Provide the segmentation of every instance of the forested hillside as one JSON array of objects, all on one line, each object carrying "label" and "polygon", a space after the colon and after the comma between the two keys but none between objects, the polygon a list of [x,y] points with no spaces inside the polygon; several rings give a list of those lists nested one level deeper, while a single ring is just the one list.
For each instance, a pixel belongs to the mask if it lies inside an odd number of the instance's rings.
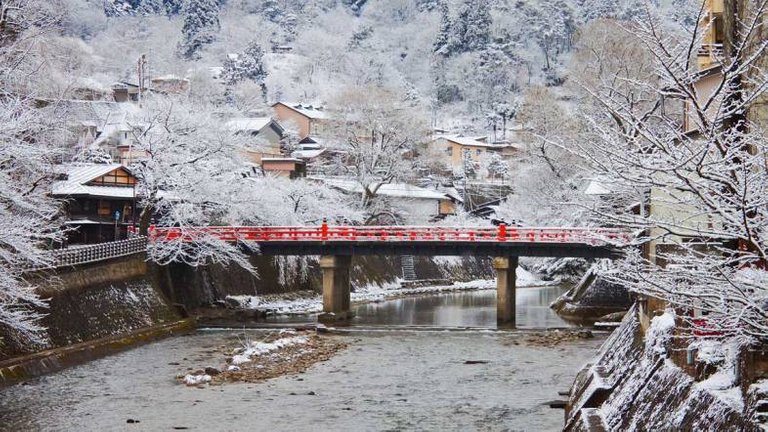
[{"label": "forested hillside", "polygon": [[[448,128],[456,121],[476,128],[514,116],[524,90],[533,85],[560,87],[568,80],[568,60],[585,24],[599,18],[633,19],[648,7],[659,10],[673,20],[693,22],[696,11],[688,0],[670,0],[669,4],[632,0],[595,1],[591,0],[405,0],[383,1],[317,0],[305,1],[289,0],[60,0],[64,37],[53,39],[51,49],[61,55],[53,61],[69,73],[50,76],[50,87],[39,91],[58,95],[82,81],[106,86],[119,79],[136,80],[136,58],[147,53],[150,73],[156,76],[172,73],[193,78],[193,91],[200,97],[215,98],[241,109],[253,109],[258,103],[286,100],[329,102],[346,86],[374,86],[390,89],[428,110],[436,126]],[[243,53],[250,48],[252,62],[262,63],[268,74],[258,74],[248,79],[236,75],[230,78],[227,99],[221,90],[211,88],[209,68],[225,66],[229,53]],[[265,85],[267,100],[259,101],[251,92],[253,84]]]}]

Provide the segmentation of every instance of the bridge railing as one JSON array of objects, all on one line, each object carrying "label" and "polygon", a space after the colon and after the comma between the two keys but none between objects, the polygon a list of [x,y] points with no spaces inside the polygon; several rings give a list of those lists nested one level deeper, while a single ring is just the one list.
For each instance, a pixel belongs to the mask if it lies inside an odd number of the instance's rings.
[{"label": "bridge railing", "polygon": [[45,264],[32,264],[27,267],[26,271],[31,271],[49,269],[53,269],[102,261],[109,259],[132,255],[138,253],[145,252],[147,248],[147,237],[135,237],[130,239],[89,245],[75,246],[62,249],[53,250],[46,252],[48,255],[45,260]]},{"label": "bridge railing", "polygon": [[632,236],[624,230],[600,228],[524,228],[500,226],[496,228],[490,227],[475,228],[459,227],[337,226],[324,225],[317,227],[274,226],[256,227],[194,227],[190,228],[162,227],[154,227],[149,230],[150,241],[197,241],[212,237],[225,241],[241,241],[264,242],[280,241],[325,242],[364,241],[435,242],[524,242],[547,243],[584,243],[597,245],[607,243],[617,244],[631,242]]}]

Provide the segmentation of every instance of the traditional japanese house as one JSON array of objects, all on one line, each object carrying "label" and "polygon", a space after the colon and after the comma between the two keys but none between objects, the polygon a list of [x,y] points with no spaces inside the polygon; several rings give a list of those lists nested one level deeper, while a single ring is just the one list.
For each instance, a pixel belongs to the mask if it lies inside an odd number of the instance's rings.
[{"label": "traditional japanese house", "polygon": [[71,165],[63,165],[60,179],[52,184],[51,196],[64,201],[68,219],[66,223],[71,230],[66,238],[69,243],[95,243],[118,240],[126,238],[128,227],[133,224],[138,216],[135,211],[136,205],[136,179],[125,166],[118,164],[75,164]]}]

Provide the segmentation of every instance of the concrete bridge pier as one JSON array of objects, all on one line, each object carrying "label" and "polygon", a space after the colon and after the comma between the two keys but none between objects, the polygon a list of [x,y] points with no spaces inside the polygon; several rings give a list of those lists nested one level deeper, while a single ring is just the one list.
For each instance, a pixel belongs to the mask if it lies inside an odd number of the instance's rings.
[{"label": "concrete bridge pier", "polygon": [[497,276],[497,328],[516,328],[516,271],[518,264],[518,257],[496,257],[494,260],[494,266]]},{"label": "concrete bridge pier", "polygon": [[323,255],[320,260],[320,266],[322,270],[323,300],[323,313],[318,316],[318,320],[322,323],[333,324],[340,322],[347,321],[353,317],[350,307],[350,272],[351,256],[347,255]]}]

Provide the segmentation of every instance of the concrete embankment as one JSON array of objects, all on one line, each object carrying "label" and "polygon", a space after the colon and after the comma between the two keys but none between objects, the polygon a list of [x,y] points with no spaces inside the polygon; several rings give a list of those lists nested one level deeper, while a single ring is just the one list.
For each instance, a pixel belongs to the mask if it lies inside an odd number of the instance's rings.
[{"label": "concrete embankment", "polygon": [[760,410],[765,409],[764,381],[754,375],[755,353],[747,349],[740,351],[740,369],[735,372],[737,383],[724,382],[716,369],[706,367],[679,346],[680,338],[674,336],[675,320],[666,316],[667,326],[661,325],[664,317],[656,317],[647,331],[643,330],[635,307],[626,316],[621,325],[603,345],[597,357],[580,371],[572,387],[566,416],[565,431],[638,430],[689,430],[750,431],[762,430],[757,421]]},{"label": "concrete embankment", "polygon": [[49,302],[49,307],[42,311],[45,315],[39,324],[48,329],[40,335],[40,341],[33,344],[19,337],[7,329],[0,329],[0,386],[54,371],[170,334],[188,331],[194,327],[194,321],[185,318],[156,287],[149,273],[146,258],[143,253],[89,264],[30,274],[27,279],[37,288],[38,294]]}]

